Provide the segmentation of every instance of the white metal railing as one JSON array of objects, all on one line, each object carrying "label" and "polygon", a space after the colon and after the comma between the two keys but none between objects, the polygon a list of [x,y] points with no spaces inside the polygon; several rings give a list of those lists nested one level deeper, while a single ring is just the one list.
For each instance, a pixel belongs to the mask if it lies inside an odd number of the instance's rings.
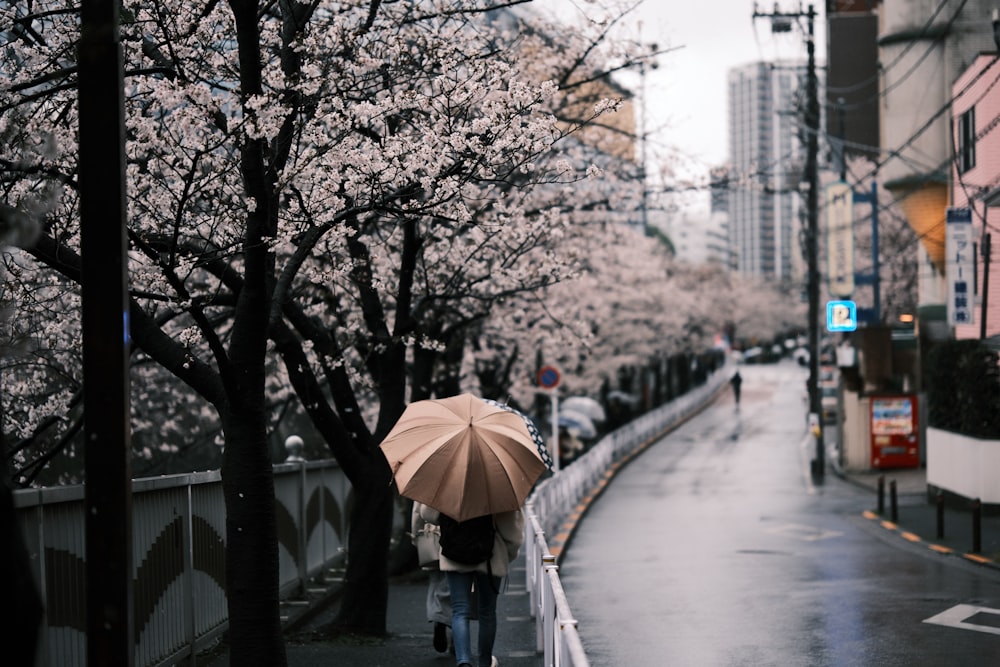
[{"label": "white metal railing", "polygon": [[628,457],[706,405],[728,381],[731,369],[725,366],[711,374],[706,382],[673,401],[644,415],[607,435],[581,457],[538,485],[525,504],[525,536],[526,582],[531,613],[536,620],[536,650],[543,653],[544,667],[590,667],[581,638],[558,574],[557,557],[551,553],[545,535],[558,533],[570,515],[588,494],[593,494],[614,468],[614,464]]},{"label": "white metal railing", "polygon": [[528,504],[526,508],[526,539],[525,546],[526,568],[526,585],[528,589],[531,614],[536,620],[536,650],[542,654],[545,667],[556,667],[560,666],[585,667],[589,665],[578,630],[576,621],[572,616],[567,599],[559,578],[556,557],[550,553],[538,518]]},{"label": "white metal railing", "polygon": [[[133,575],[136,667],[175,665],[209,646],[228,626],[228,609],[224,590],[225,512],[219,471],[133,480]],[[83,485],[14,491],[14,503],[37,585],[46,607],[37,663],[70,667],[86,665],[84,510]],[[344,560],[351,486],[339,466],[332,460],[274,465],[274,475],[279,541],[279,583],[282,599],[305,593],[309,580]]]}]

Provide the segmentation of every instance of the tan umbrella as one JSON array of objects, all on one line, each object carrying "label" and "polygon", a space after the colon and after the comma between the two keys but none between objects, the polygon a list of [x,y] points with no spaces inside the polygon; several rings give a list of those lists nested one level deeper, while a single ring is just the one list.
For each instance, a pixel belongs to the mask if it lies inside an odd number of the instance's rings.
[{"label": "tan umbrella", "polygon": [[521,417],[470,394],[463,394],[449,398],[418,401],[409,405],[380,446],[391,468],[401,494],[438,510],[458,521],[519,509],[546,467],[524,422]]}]

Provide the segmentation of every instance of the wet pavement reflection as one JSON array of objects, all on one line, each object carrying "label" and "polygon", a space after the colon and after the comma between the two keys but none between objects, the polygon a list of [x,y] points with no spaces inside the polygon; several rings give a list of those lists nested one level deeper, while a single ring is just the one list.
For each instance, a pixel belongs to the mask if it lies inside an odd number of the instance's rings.
[{"label": "wet pavement reflection", "polygon": [[860,515],[871,499],[860,489],[829,474],[818,486],[808,473],[813,444],[807,436],[803,389],[806,370],[791,363],[744,367],[741,406],[734,405],[730,392],[623,468],[581,521],[563,558],[560,573],[592,666],[692,665],[959,665],[1000,664],[1000,638],[996,633],[927,621],[959,605],[988,610],[1000,610],[1000,578],[995,572],[906,548],[901,540],[890,542]]}]

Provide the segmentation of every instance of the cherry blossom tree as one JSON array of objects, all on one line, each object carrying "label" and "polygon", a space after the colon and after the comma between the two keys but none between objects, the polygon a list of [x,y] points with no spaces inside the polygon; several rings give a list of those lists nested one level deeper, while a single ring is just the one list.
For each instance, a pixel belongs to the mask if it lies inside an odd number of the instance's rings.
[{"label": "cherry blossom tree", "polygon": [[[468,349],[478,350],[473,363],[499,363],[510,370],[513,391],[525,391],[525,370],[539,349],[578,370],[579,385],[674,345],[696,346],[718,314],[702,310],[695,283],[686,287],[663,254],[622,226],[637,202],[629,123],[614,122],[619,104],[605,74],[628,64],[630,55],[598,49],[607,32],[561,34],[531,19],[457,3],[204,3],[136,2],[123,11],[128,128],[131,307],[137,432],[160,435],[171,449],[182,447],[186,430],[203,439],[221,434],[227,518],[227,582],[234,663],[283,664],[277,617],[277,551],[268,434],[276,407],[294,394],[352,482],[356,495],[344,600],[337,627],[384,633],[387,598],[386,562],[393,506],[389,471],[376,445],[409,400],[449,392],[471,380],[460,371]],[[40,188],[58,182],[63,191],[45,220],[43,235],[29,253],[9,254],[11,296],[27,311],[14,333],[34,343],[17,390],[25,399],[23,414],[11,415],[22,440],[72,441],[79,421],[78,227],[76,220],[73,45],[77,37],[75,6],[54,0],[0,10],[9,41],[2,68],[13,74],[0,99],[1,129],[19,137],[2,155],[6,199],[19,208]],[[32,155],[20,148],[41,137],[53,150]]]},{"label": "cherry blossom tree", "polygon": [[[413,395],[427,391],[419,357],[445,352],[465,328],[481,320],[505,297],[544,288],[572,275],[577,257],[557,251],[574,218],[556,198],[575,193],[578,210],[611,209],[607,195],[579,196],[601,170],[558,155],[555,146],[618,107],[614,100],[598,102],[582,113],[572,72],[586,68],[593,82],[595,48],[582,39],[579,48],[517,49],[513,33],[482,20],[483,9],[459,3],[268,3],[138,2],[123,10],[126,81],[131,320],[139,367],[164,369],[198,394],[198,411],[211,404],[225,441],[222,470],[227,512],[227,584],[234,663],[283,664],[277,617],[277,550],[265,388],[295,393],[356,490],[344,603],[338,627],[384,633],[387,588],[384,565],[393,510],[389,471],[376,445]],[[22,331],[49,352],[63,347],[63,362],[36,379],[35,412],[23,415],[22,433],[34,434],[57,405],[72,406],[82,380],[72,344],[78,330],[76,285],[81,281],[76,219],[74,70],[75,6],[54,0],[0,10],[0,22],[10,40],[2,68],[14,73],[0,100],[0,123],[21,138],[52,136],[53,154],[34,159],[12,147],[3,158],[7,199],[18,207],[34,189],[55,181],[65,188],[30,253],[9,259],[22,275],[41,274],[11,297],[38,310]],[[185,403],[151,389],[157,372],[142,375],[142,393],[178,414]],[[553,79],[526,78],[524,63],[550,62]],[[72,417],[42,428],[53,440],[72,436]],[[572,97],[573,115],[552,113]],[[58,319],[40,313],[54,303]]]},{"label": "cherry blossom tree", "polygon": [[[562,392],[594,395],[605,382],[613,383],[621,369],[647,367],[651,362],[678,354],[697,354],[714,346],[716,336],[732,328],[749,337],[770,340],[782,332],[804,327],[805,304],[785,294],[773,285],[736,276],[716,266],[695,266],[676,261],[667,248],[635,227],[615,225],[589,228],[589,248],[574,278],[547,289],[544,299],[525,296],[507,301],[484,323],[481,344],[475,347],[465,373],[473,375],[498,398],[509,394],[520,405],[528,405],[535,391],[534,380],[538,356],[564,370]],[[487,380],[503,368],[502,380]]]}]

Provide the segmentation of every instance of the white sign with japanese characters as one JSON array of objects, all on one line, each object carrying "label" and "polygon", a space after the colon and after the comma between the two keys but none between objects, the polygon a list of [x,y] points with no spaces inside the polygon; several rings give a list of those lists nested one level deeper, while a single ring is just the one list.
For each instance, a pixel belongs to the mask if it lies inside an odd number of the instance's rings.
[{"label": "white sign with japanese characters", "polygon": [[947,307],[948,323],[953,325],[974,323],[974,303],[975,267],[974,258],[975,246],[973,238],[972,211],[968,208],[948,208],[946,216],[946,278],[948,290]]},{"label": "white sign with japanese characters", "polygon": [[855,288],[854,242],[853,221],[853,192],[851,186],[844,182],[835,182],[825,186],[827,237],[827,263],[828,290],[832,296],[840,298],[850,298]]}]

